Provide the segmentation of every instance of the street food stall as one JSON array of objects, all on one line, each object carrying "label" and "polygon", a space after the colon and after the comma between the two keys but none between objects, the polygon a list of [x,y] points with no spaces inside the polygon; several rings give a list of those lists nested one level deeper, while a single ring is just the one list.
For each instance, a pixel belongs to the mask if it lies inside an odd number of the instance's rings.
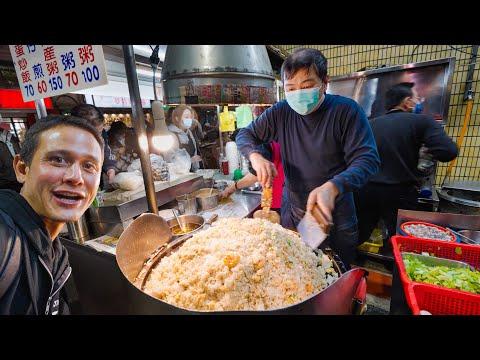
[{"label": "street food stall", "polygon": [[[145,269],[145,265],[154,261],[161,265],[160,257],[166,260],[187,250],[201,237],[209,238],[215,232],[223,239],[220,246],[241,246],[249,241],[232,242],[224,240],[229,237],[223,229],[233,229],[232,224],[236,223],[238,228],[251,233],[245,240],[255,241],[255,231],[262,231],[262,241],[274,241],[271,230],[286,238],[285,243],[304,252],[303,258],[282,264],[293,275],[304,267],[299,264],[310,261],[314,278],[313,282],[298,282],[292,278],[291,291],[300,285],[303,296],[297,297],[291,293],[287,303],[272,300],[272,305],[209,307],[214,313],[234,311],[261,313],[343,314],[362,313],[365,309],[365,271],[358,268],[346,272],[340,260],[333,253],[311,252],[296,233],[260,219],[248,219],[260,206],[260,195],[255,193],[236,192],[231,198],[219,201],[218,196],[222,183],[232,179],[215,170],[213,175],[206,172],[184,174],[172,180],[154,182],[148,148],[142,140],[145,136],[144,118],[130,56],[131,48],[124,46],[125,60],[132,107],[132,120],[139,141],[141,167],[144,187],[132,192],[124,191],[109,199],[105,198],[89,209],[86,217],[91,236],[80,241],[62,240],[69,252],[83,313],[122,314],[154,314],[199,313],[207,309],[199,307],[183,306],[170,300],[163,301],[134,281]],[[287,289],[281,290],[283,281],[279,273],[271,272],[279,278],[269,291],[280,292],[280,298],[285,298]],[[196,225],[182,235],[175,235],[174,227]],[[231,258],[226,248],[225,261],[236,261],[235,255]],[[162,118],[152,107],[154,121]],[[184,214],[176,218],[175,208],[181,209]],[[158,271],[150,268],[148,280]],[[217,219],[218,224],[210,224]]]},{"label": "street food stall", "polygon": [[[101,47],[83,44],[78,50],[88,58],[88,49],[95,52],[97,71],[90,82],[84,74],[85,87],[75,90],[85,94],[86,102],[104,109],[107,126],[118,121],[133,129],[137,158],[116,177],[114,191],[99,190],[93,203],[79,221],[68,224],[60,239],[68,250],[76,291],[73,312],[87,314],[361,314],[366,311],[368,272],[364,262],[355,263],[350,271],[332,250],[308,247],[302,233],[284,228],[279,224],[254,215],[261,208],[270,209],[271,202],[265,207],[267,192],[259,188],[238,190],[231,197],[222,199],[220,193],[237,176],[244,176],[249,164],[239,153],[234,142],[226,140],[231,131],[245,126],[275,102],[275,77],[263,46],[169,46],[162,67],[164,102],[148,99],[142,98],[133,45],[122,46],[129,97],[97,94],[87,89],[107,84]],[[391,271],[391,313],[416,314],[425,311],[436,314],[436,308],[421,303],[430,289],[423,287],[408,266],[427,252],[431,262],[442,255],[444,247],[455,253],[450,260],[465,263],[465,269],[479,266],[480,223],[478,217],[478,183],[445,182],[437,194],[434,184],[435,171],[422,181],[422,192],[418,200],[423,211],[398,210],[397,235],[392,239],[394,255],[359,248],[360,254],[389,264]],[[327,92],[351,97],[363,107],[369,118],[382,114],[385,90],[395,82],[413,80],[419,87],[420,96],[425,99],[425,110],[446,126],[454,58],[377,69],[332,78]],[[167,109],[186,104],[199,111],[201,123],[207,124],[213,136],[202,144],[207,166],[193,172],[189,153],[186,158],[170,141],[174,134],[165,126]],[[27,89],[27,95],[36,101],[38,114],[45,115],[44,97]],[[480,300],[465,295],[464,302]],[[480,309],[469,305],[467,313]],[[442,293],[448,303],[450,293]],[[67,47],[59,49],[68,55]],[[474,254],[471,259],[461,254]]]}]

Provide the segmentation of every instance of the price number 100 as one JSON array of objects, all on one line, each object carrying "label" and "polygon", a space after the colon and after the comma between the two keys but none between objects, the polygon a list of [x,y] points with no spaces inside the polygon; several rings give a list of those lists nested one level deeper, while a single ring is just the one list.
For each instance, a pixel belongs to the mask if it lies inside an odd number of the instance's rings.
[{"label": "price number 100", "polygon": [[88,67],[83,71],[82,72],[83,77],[85,82],[91,82],[94,80],[99,80],[100,75],[99,72],[98,68],[95,64],[92,68]]}]

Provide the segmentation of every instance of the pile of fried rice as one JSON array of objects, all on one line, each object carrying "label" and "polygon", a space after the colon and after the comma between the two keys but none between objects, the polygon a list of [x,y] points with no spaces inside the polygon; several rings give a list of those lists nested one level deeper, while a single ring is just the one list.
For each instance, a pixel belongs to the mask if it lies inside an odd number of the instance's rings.
[{"label": "pile of fried rice", "polygon": [[209,311],[268,310],[288,306],[299,302],[319,292],[333,282],[338,276],[330,259],[320,251],[316,253],[304,244],[296,233],[262,219],[248,219],[227,218],[219,220],[208,229],[198,233],[188,240],[175,252],[163,258],[152,271],[145,285],[145,291],[156,298],[181,308],[200,311]]}]

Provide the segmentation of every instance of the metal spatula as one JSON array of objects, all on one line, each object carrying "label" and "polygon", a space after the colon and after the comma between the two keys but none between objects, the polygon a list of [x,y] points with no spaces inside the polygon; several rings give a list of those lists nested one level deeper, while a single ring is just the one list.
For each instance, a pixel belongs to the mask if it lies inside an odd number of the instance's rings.
[{"label": "metal spatula", "polygon": [[312,212],[306,212],[305,215],[300,222],[297,227],[297,229],[300,234],[302,241],[306,243],[310,247],[314,249],[318,248],[328,236],[332,224],[324,224],[322,221],[322,216],[319,208],[315,205]]}]

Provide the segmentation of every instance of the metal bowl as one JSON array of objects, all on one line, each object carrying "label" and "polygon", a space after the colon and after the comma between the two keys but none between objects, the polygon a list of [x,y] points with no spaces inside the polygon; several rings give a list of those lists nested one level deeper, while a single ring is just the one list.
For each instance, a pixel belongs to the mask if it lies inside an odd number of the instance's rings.
[{"label": "metal bowl", "polygon": [[167,223],[174,237],[177,236],[184,235],[196,232],[202,228],[205,222],[204,217],[197,215],[182,215],[178,217],[178,221],[179,219],[180,224],[188,229],[185,233],[181,232],[182,233],[177,233],[180,227],[179,223],[178,223],[176,218],[171,218]]}]

